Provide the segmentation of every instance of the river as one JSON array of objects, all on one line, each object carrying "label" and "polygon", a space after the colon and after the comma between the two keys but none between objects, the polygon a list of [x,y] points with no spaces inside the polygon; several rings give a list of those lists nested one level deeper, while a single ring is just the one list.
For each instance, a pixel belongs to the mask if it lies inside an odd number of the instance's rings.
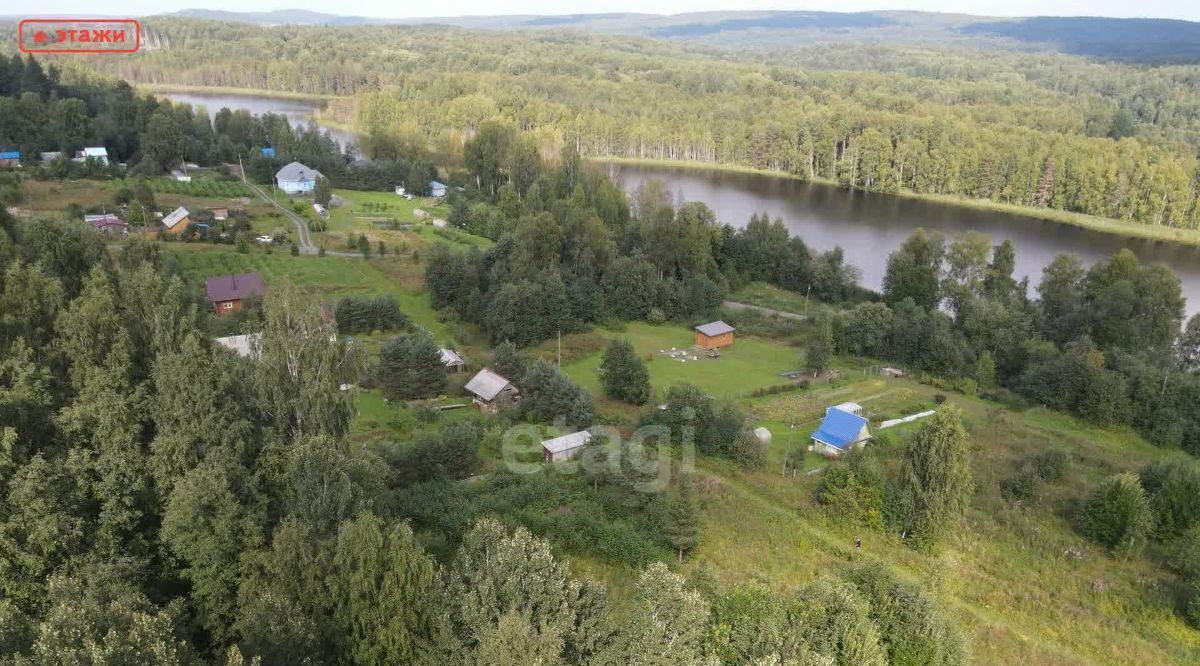
[{"label": "river", "polygon": [[[212,117],[222,108],[228,108],[232,110],[245,109],[256,115],[273,113],[285,116],[293,126],[306,124],[313,120],[312,113],[321,107],[321,101],[309,99],[280,98],[245,95],[198,93],[194,92],[161,92],[154,95],[177,102],[188,104],[194,107],[204,107]],[[343,147],[357,144],[357,138],[354,133],[322,126]]]},{"label": "river", "polygon": [[1164,262],[1180,277],[1189,315],[1200,312],[1200,248],[1166,242],[1124,237],[1019,215],[868,192],[853,191],[783,177],[716,170],[643,165],[609,164],[610,174],[630,193],[648,179],[658,179],[679,198],[705,202],[722,222],[742,227],[756,211],[781,218],[790,231],[818,251],[842,246],[847,261],[861,269],[863,286],[880,290],[888,256],[914,230],[921,227],[950,236],[970,231],[986,233],[996,243],[1008,238],[1016,249],[1016,278],[1030,277],[1031,290],[1037,286],[1043,268],[1059,253],[1077,254],[1087,266],[1126,247],[1133,251],[1143,262]]},{"label": "river", "polygon": [[[1189,315],[1200,312],[1200,248],[1166,242],[1124,237],[1020,215],[814,184],[784,177],[695,168],[617,164],[609,164],[610,174],[630,193],[648,179],[659,179],[678,197],[705,202],[722,222],[742,227],[756,211],[782,218],[793,235],[801,236],[808,245],[822,251],[842,246],[847,261],[861,269],[863,286],[880,290],[888,256],[914,230],[921,227],[949,236],[970,231],[986,233],[995,243],[1008,238],[1016,245],[1016,278],[1029,277],[1032,289],[1037,285],[1043,268],[1059,253],[1077,254],[1087,266],[1124,248],[1129,248],[1144,262],[1164,262],[1180,277]],[[294,123],[307,123],[321,103],[314,100],[187,92],[159,94],[165,98],[207,108],[211,116],[222,107],[248,110],[256,114],[271,112],[285,115]],[[329,131],[343,146],[356,142],[354,133],[337,130]]]}]

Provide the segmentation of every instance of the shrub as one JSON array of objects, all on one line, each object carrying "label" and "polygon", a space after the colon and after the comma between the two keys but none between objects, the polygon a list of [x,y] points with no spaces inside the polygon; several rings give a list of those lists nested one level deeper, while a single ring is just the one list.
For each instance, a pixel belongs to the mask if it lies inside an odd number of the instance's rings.
[{"label": "shrub", "polygon": [[748,430],[742,430],[734,440],[732,448],[732,458],[739,467],[748,470],[760,470],[766,465],[766,452],[763,444],[754,433]]},{"label": "shrub", "polygon": [[1200,521],[1200,463],[1182,455],[1149,463],[1140,472],[1140,481],[1154,510],[1160,532],[1165,535],[1178,535]]},{"label": "shrub", "polygon": [[1067,454],[1060,450],[1046,450],[1035,455],[1032,462],[1038,476],[1042,479],[1048,481],[1058,481],[1064,476],[1068,460]]},{"label": "shrub", "polygon": [[817,502],[828,507],[835,516],[854,525],[875,529],[882,529],[884,504],[882,467],[873,455],[864,451],[853,451],[845,454],[826,468],[817,492]]},{"label": "shrub", "polygon": [[1023,502],[1032,502],[1035,497],[1037,475],[1035,469],[1026,465],[1022,465],[1015,475],[999,482],[1001,494],[1012,501]]},{"label": "shrub", "polygon": [[1144,546],[1153,525],[1153,511],[1137,476],[1129,473],[1114,475],[1101,483],[1084,502],[1079,511],[1078,524],[1080,531],[1091,540],[1110,549],[1115,553],[1127,556],[1137,554]]}]

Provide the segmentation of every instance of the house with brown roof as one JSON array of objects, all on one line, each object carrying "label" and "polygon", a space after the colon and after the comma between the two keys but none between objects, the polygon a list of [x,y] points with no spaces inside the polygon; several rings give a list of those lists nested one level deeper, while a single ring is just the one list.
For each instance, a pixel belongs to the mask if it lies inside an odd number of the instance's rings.
[{"label": "house with brown roof", "polygon": [[242,308],[244,300],[251,297],[263,297],[266,293],[266,288],[259,273],[248,273],[244,274],[228,275],[209,278],[205,283],[206,293],[209,301],[217,314],[229,314],[237,311]]}]

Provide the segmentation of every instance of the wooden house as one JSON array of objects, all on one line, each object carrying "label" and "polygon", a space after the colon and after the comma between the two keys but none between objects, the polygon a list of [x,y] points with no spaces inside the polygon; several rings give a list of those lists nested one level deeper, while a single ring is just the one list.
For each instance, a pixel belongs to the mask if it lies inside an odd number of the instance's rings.
[{"label": "wooden house", "polygon": [[733,345],[735,328],[719,320],[695,327],[695,346],[701,349],[717,349]]},{"label": "wooden house", "polygon": [[854,405],[854,403],[843,403],[843,405],[827,408],[826,414],[818,429],[811,434],[813,452],[829,456],[839,456],[843,451],[853,448],[859,448],[872,438],[867,420],[862,416],[843,409],[844,405]]},{"label": "wooden house", "polygon": [[240,310],[243,306],[243,300],[252,297],[263,297],[266,293],[266,288],[259,273],[248,273],[246,274],[228,275],[209,278],[205,283],[206,293],[209,301],[217,314],[229,314]]},{"label": "wooden house", "polygon": [[503,377],[487,368],[483,368],[464,386],[466,390],[473,395],[473,403],[478,409],[493,413],[516,400],[519,394],[517,387]]},{"label": "wooden house", "polygon": [[163,229],[166,233],[176,235],[185,233],[192,224],[191,213],[187,208],[181,206],[162,218]]}]

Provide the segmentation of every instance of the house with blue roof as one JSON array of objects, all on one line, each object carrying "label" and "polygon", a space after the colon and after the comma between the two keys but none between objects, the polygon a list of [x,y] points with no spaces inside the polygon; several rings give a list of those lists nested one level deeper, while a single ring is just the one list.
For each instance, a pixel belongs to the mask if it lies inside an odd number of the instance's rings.
[{"label": "house with blue roof", "polygon": [[862,407],[853,403],[844,403],[827,409],[824,419],[818,429],[811,434],[813,452],[824,455],[836,456],[849,449],[862,447],[871,437],[868,421],[861,415]]},{"label": "house with blue roof", "polygon": [[20,151],[0,151],[0,167],[7,168],[16,167],[20,166]]},{"label": "house with blue roof", "polygon": [[429,192],[431,197],[437,198],[441,198],[445,197],[447,190],[447,185],[435,180],[429,183]]}]

